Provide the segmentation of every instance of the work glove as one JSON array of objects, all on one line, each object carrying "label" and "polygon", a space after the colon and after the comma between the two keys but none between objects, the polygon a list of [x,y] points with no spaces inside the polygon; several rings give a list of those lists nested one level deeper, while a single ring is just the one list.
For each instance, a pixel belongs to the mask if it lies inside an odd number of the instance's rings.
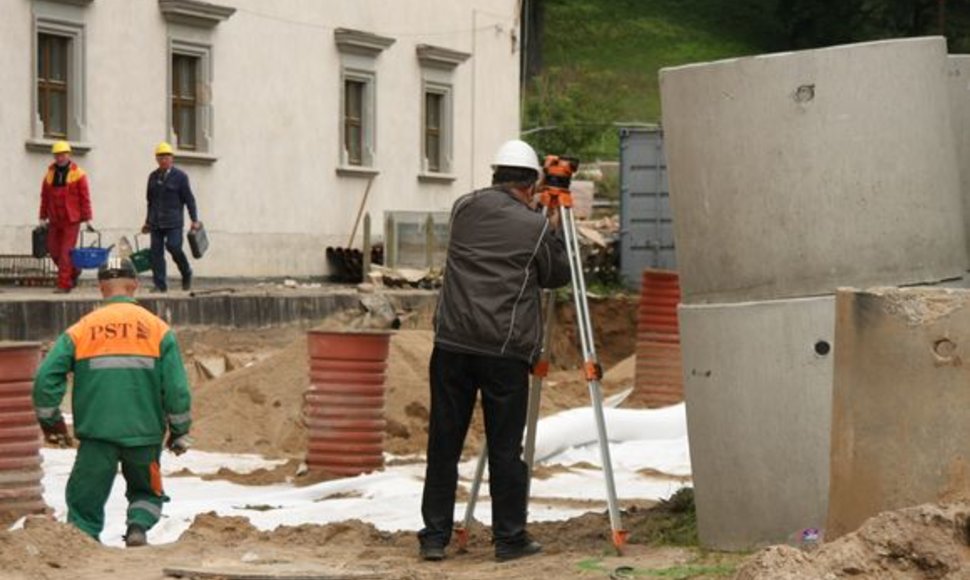
[{"label": "work glove", "polygon": [[53,445],[64,448],[69,447],[73,447],[73,439],[69,433],[63,418],[58,420],[54,423],[49,425],[41,424],[41,426],[46,442]]},{"label": "work glove", "polygon": [[150,231],[150,227],[148,223],[145,223],[141,228],[141,233],[144,234],[148,234]]},{"label": "work glove", "polygon": [[187,434],[177,435],[170,432],[166,445],[169,451],[170,451],[177,456],[184,454],[191,446],[192,441]]}]

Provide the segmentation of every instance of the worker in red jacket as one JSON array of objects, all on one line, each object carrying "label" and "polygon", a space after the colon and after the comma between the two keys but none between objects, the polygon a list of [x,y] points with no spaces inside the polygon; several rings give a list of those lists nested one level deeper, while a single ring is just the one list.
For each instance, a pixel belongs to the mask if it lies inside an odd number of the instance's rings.
[{"label": "worker in red jacket", "polygon": [[56,293],[68,293],[75,287],[81,272],[71,261],[70,251],[76,245],[81,223],[85,221],[88,231],[94,231],[91,225],[92,213],[88,182],[85,172],[71,160],[71,146],[65,141],[56,141],[52,147],[54,162],[49,167],[42,184],[40,212],[40,223],[48,226],[47,243],[48,251],[58,269],[58,277]]}]

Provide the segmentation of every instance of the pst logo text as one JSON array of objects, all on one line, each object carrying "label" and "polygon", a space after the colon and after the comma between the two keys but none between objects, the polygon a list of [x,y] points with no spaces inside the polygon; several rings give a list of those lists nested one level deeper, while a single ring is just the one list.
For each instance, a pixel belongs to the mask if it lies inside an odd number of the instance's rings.
[{"label": "pst logo text", "polygon": [[94,325],[89,328],[90,340],[95,341],[100,339],[105,340],[135,338],[139,340],[147,340],[149,337],[149,328],[143,323],[139,321],[134,323],[122,322],[114,322],[103,324]]}]

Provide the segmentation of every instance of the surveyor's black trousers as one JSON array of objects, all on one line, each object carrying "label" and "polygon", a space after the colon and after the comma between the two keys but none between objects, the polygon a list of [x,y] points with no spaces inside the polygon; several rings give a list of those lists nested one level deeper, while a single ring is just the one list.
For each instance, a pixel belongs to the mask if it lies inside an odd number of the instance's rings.
[{"label": "surveyor's black trousers", "polygon": [[418,533],[422,545],[445,546],[450,541],[455,513],[455,498],[458,475],[457,467],[475,404],[477,391],[481,389],[487,440],[493,538],[497,544],[519,544],[525,539],[528,469],[521,457],[528,402],[529,366],[526,362],[507,358],[451,352],[435,346],[430,363],[431,406],[426,475],[422,503],[422,512],[425,528]]}]

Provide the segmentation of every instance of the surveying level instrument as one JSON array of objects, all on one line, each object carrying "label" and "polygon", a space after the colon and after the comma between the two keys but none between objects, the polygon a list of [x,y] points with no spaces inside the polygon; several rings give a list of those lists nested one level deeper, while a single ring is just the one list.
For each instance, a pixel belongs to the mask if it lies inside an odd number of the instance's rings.
[{"label": "surveying level instrument", "polygon": [[[622,527],[605,423],[601,382],[603,371],[596,354],[579,244],[573,212],[573,201],[569,188],[572,176],[578,168],[579,160],[571,157],[547,155],[543,167],[544,180],[539,192],[539,201],[542,206],[559,212],[571,275],[571,284],[583,362],[583,374],[588,386],[596,425],[601,460],[605,480],[613,546],[621,554],[630,533]],[[523,459],[528,466],[530,487],[535,452],[536,430],[543,383],[548,373],[550,344],[555,310],[555,300],[552,292],[546,292],[546,325],[540,358],[533,368],[528,404]],[[454,530],[459,550],[464,550],[483,478],[487,459],[487,447],[483,446],[479,456],[463,520]]]}]

